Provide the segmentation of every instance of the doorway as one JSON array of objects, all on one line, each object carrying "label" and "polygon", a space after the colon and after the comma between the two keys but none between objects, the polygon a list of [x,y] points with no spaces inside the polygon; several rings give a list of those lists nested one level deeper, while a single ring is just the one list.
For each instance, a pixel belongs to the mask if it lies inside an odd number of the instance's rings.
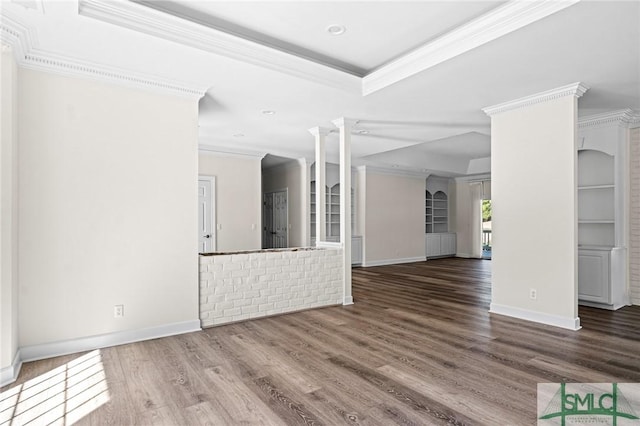
[{"label": "doorway", "polygon": [[482,259],[491,259],[492,255],[492,246],[491,242],[492,238],[492,207],[490,199],[483,199],[481,203],[482,213],[481,211],[482,223],[481,229],[482,235]]},{"label": "doorway", "polygon": [[198,183],[198,248],[200,253],[205,253],[215,251],[217,247],[216,240],[216,232],[215,228],[216,224],[215,215],[215,176],[199,176]]},{"label": "doorway", "polygon": [[288,247],[288,189],[264,193],[263,200],[263,248],[283,248]]}]

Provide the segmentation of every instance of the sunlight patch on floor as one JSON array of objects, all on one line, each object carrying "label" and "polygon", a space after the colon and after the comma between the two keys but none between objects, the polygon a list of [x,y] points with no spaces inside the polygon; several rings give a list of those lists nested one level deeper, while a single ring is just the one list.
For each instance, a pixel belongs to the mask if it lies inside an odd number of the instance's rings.
[{"label": "sunlight patch on floor", "polygon": [[109,393],[100,350],[91,352],[0,394],[0,425],[49,424],[71,425],[91,412],[109,401]]}]

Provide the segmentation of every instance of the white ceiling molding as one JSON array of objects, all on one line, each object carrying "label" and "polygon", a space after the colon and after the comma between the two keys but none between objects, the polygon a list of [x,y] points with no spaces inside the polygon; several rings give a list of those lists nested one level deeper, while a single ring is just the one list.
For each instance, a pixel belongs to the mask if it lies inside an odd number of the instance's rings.
[{"label": "white ceiling molding", "polygon": [[209,154],[218,156],[238,158],[250,158],[262,160],[267,154],[267,152],[263,152],[244,150],[238,149],[222,148],[204,144],[199,144],[198,149],[199,153]]},{"label": "white ceiling molding", "polygon": [[6,7],[2,9],[2,18],[0,21],[0,40],[4,43],[12,47],[17,63],[23,63],[25,56],[32,46],[37,45],[36,34],[26,26],[21,24]]},{"label": "white ceiling molding", "polygon": [[314,62],[310,60],[251,41],[163,12],[133,2],[122,0],[79,0],[79,14],[85,16],[181,44],[190,47],[281,72],[297,77],[359,94],[360,88],[360,77]]},{"label": "white ceiling molding", "polygon": [[633,126],[634,123],[640,123],[640,114],[637,113],[630,109],[624,109],[605,113],[587,116],[578,119],[578,127],[581,128],[606,125],[616,125],[624,127]]},{"label": "white ceiling molding", "polygon": [[160,79],[156,77],[151,78],[120,69],[117,69],[100,64],[92,64],[85,61],[80,62],[67,58],[57,57],[49,53],[34,53],[26,54],[21,66],[25,68],[44,71],[65,76],[72,76],[110,82],[138,89],[142,89],[194,99],[201,99],[206,92],[207,88],[189,86]]},{"label": "white ceiling molding", "polygon": [[426,179],[431,173],[430,172],[407,170],[409,169],[394,168],[378,166],[367,165],[357,166],[356,170],[360,171],[369,172],[375,174],[387,175],[396,176],[418,178]]},{"label": "white ceiling molding", "polygon": [[208,87],[185,84],[149,76],[133,73],[129,71],[99,64],[79,60],[50,53],[37,48],[37,41],[31,30],[20,23],[17,19],[13,18],[8,10],[3,9],[3,18],[0,24],[0,40],[12,47],[17,62],[22,68],[31,69],[67,76],[86,78],[114,83],[130,87],[195,99],[203,97]]},{"label": "white ceiling molding", "polygon": [[547,0],[529,1],[513,0],[449,32],[417,49],[381,67],[365,76],[362,81],[362,90],[364,96],[368,95],[471,50],[575,4],[581,0]]},{"label": "white ceiling molding", "polygon": [[350,133],[352,132],[355,125],[357,124],[358,120],[356,119],[349,118],[345,117],[342,117],[332,120],[333,125],[339,129],[343,127],[347,129]]},{"label": "white ceiling molding", "polygon": [[491,181],[491,174],[489,173],[485,173],[483,174],[479,174],[464,176],[456,177],[454,178],[456,182],[484,182]]},{"label": "white ceiling molding", "polygon": [[526,107],[539,103],[545,102],[564,97],[569,96],[581,97],[589,88],[578,82],[535,94],[518,99],[506,102],[496,105],[484,108],[481,110],[490,116],[508,111]]},{"label": "white ceiling molding", "polygon": [[323,127],[318,126],[308,129],[309,133],[316,137],[321,136],[319,135],[326,136],[330,133],[336,129],[331,129]]}]

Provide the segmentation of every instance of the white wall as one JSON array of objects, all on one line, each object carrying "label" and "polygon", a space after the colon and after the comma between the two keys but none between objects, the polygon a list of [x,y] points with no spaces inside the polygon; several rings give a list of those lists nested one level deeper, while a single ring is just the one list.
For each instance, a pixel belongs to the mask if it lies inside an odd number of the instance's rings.
[{"label": "white wall", "polygon": [[217,231],[217,251],[223,251],[261,249],[261,213],[262,198],[261,169],[261,158],[248,156],[235,156],[201,151],[199,155],[199,175],[216,176],[216,218],[219,229]]},{"label": "white wall", "polygon": [[[567,328],[579,321],[577,309],[577,275],[576,126],[577,99],[573,96],[563,97],[492,115],[492,172],[493,248],[492,311],[503,312],[511,311],[514,316],[528,317],[541,322],[564,324]],[[537,299],[533,300],[528,296],[531,288],[537,289]]]},{"label": "white wall", "polygon": [[[17,107],[18,71],[11,49],[3,46],[1,54],[0,67],[0,90],[2,94],[0,108],[0,262],[0,370],[11,365],[18,349],[18,190],[18,142],[17,137],[18,121]],[[3,376],[0,381],[5,381]]]},{"label": "white wall", "polygon": [[366,193],[364,208],[364,251],[366,256],[363,260],[364,265],[399,262],[413,260],[425,259],[425,228],[424,224],[425,182],[424,177],[412,177],[378,173],[367,169],[366,174],[366,181],[363,189]]},{"label": "white wall", "polygon": [[309,208],[308,203],[303,203],[307,198],[304,192],[311,192],[304,183],[306,164],[302,164],[298,161],[293,161],[285,165],[264,170],[263,173],[263,192],[269,192],[288,189],[288,214],[289,236],[289,247],[299,247],[308,246],[307,237],[307,231],[309,219]]},{"label": "white wall", "polygon": [[[29,70],[21,70],[19,82],[19,191],[20,195],[19,254],[20,293],[19,307],[20,345],[27,346],[114,332],[140,329],[198,320],[197,191],[197,101],[178,98],[75,78],[70,78]],[[125,305],[125,318],[114,319],[115,304]]]}]

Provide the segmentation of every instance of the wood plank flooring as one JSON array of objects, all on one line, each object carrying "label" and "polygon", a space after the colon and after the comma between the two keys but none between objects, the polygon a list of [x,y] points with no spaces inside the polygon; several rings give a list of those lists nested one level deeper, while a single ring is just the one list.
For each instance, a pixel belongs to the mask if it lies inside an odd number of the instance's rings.
[{"label": "wood plank flooring", "polygon": [[[535,425],[537,382],[640,382],[640,306],[628,307],[615,312],[580,307],[583,330],[573,332],[489,314],[491,261],[451,258],[425,262],[353,270],[354,306],[332,307],[213,328],[198,332],[24,364],[19,381],[1,390],[0,424],[44,424],[52,421],[63,424],[78,418],[78,424],[98,425],[301,424],[327,425],[448,424]],[[55,402],[63,394],[63,403]]]}]

